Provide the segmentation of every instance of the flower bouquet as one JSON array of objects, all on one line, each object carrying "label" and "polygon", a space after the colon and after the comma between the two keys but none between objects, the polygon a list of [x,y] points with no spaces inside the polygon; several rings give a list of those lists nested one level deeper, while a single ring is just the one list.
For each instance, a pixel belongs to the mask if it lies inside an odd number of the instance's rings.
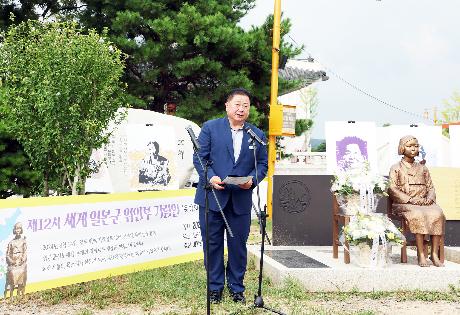
[{"label": "flower bouquet", "polygon": [[358,250],[358,254],[354,255],[360,266],[373,267],[382,266],[389,262],[389,257],[392,245],[401,245],[405,240],[404,236],[387,217],[381,214],[372,214],[370,215],[358,214],[350,219],[350,223],[343,228],[343,232],[341,238],[342,242],[346,239],[350,245],[354,245]]},{"label": "flower bouquet", "polygon": [[383,176],[370,172],[367,164],[364,164],[361,168],[344,171],[345,170],[339,170],[334,176],[332,182],[331,191],[335,194],[340,207],[345,214],[352,215],[359,213],[368,213],[375,212],[379,200],[383,195],[387,195],[386,191],[388,186],[388,180]]}]

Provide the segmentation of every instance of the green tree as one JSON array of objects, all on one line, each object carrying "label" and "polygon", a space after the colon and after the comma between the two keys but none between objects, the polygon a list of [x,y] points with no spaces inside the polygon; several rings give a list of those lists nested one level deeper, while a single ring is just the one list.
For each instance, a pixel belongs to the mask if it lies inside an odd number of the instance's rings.
[{"label": "green tree", "polygon": [[[158,1],[89,0],[80,2],[85,6],[77,20],[86,27],[101,30],[106,26],[109,30],[110,39],[128,56],[123,80],[127,83],[131,106],[145,108],[162,112],[164,104],[170,100],[179,103],[178,115],[199,123],[224,113],[224,98],[230,89],[240,86],[252,91],[255,97],[253,101],[254,108],[251,112],[250,120],[260,126],[266,127],[270,84],[272,40],[271,33],[273,19],[270,16],[262,26],[253,28],[247,32],[237,25],[240,20],[254,4],[255,0],[200,0],[190,1],[164,0]],[[301,51],[282,41],[282,53],[288,56],[294,56]],[[288,32],[291,26],[289,20],[284,20],[282,24],[283,36]],[[281,89],[290,84],[282,81],[279,85]]]},{"label": "green tree", "polygon": [[[20,1],[8,0],[0,0],[0,31],[6,31],[9,26],[18,24],[25,21],[31,20],[46,19],[52,17],[56,17],[57,14],[71,13],[80,8],[79,0],[24,0]],[[14,15],[14,19],[10,18]]]},{"label": "green tree", "polygon": [[25,154],[20,144],[9,135],[6,132],[4,123],[0,121],[0,200],[11,196],[17,194],[23,195],[27,197],[38,192],[40,183],[39,180],[40,174],[31,168],[29,159]]},{"label": "green tree", "polygon": [[[5,31],[10,25],[31,19],[39,19],[38,4],[44,2],[39,0],[21,1],[22,2],[7,0],[0,0],[0,32],[1,30]],[[12,14],[17,19],[11,19]]]},{"label": "green tree", "polygon": [[[5,118],[7,130],[17,138],[30,158],[33,168],[42,174],[45,196],[49,188],[77,193],[89,171],[88,162],[92,149],[97,148],[107,141],[108,135],[105,131],[109,122],[121,116],[116,112],[122,105],[120,77],[123,73],[122,53],[105,38],[94,31],[90,31],[86,34],[73,23],[48,23],[44,24],[34,21],[29,21],[9,29],[0,48],[0,79],[3,83],[0,93],[0,108]],[[49,187],[47,183],[52,183],[55,187]]]},{"label": "green tree", "polygon": [[[199,0],[191,1],[169,0],[150,1],[140,0],[88,0],[84,1],[68,0],[52,1],[36,0],[16,2],[4,0],[0,2],[1,22],[5,27],[11,23],[30,19],[74,19],[87,29],[96,29],[99,33],[106,27],[109,31],[109,37],[120,49],[128,55],[123,79],[128,85],[129,102],[133,107],[146,108],[161,112],[165,103],[172,100],[179,104],[178,115],[199,123],[211,118],[223,115],[225,96],[230,89],[239,86],[247,88],[255,95],[249,120],[262,128],[268,128],[269,96],[271,68],[271,53],[273,16],[269,16],[263,25],[254,27],[246,32],[237,25],[240,20],[254,5],[255,0]],[[298,55],[304,47],[295,48],[284,40],[291,27],[290,19],[283,19],[281,27],[281,54],[290,57]],[[280,79],[279,84],[279,92],[295,89],[299,82],[290,82]],[[9,17],[10,12],[17,16],[13,22]]]},{"label": "green tree", "polygon": [[445,123],[454,122],[460,122],[460,93],[456,91],[457,92],[454,92],[450,99],[444,101],[445,108],[441,112],[442,117],[442,121]]},{"label": "green tree", "polygon": [[308,133],[312,128],[314,124],[314,118],[317,113],[317,109],[319,102],[317,94],[318,94],[317,89],[311,86],[309,86],[299,90],[301,99],[305,106],[305,111],[306,119],[296,119],[296,125],[295,130],[296,136],[301,136],[306,132],[303,147],[306,151],[309,146],[310,140],[310,133]]},{"label": "green tree", "polygon": [[312,148],[312,152],[326,152],[326,142],[324,142],[326,141],[322,142],[317,146],[314,148]]},{"label": "green tree", "polygon": [[319,103],[318,92],[317,88],[316,88],[312,86],[307,87],[300,90],[300,94],[302,102],[305,104],[306,117],[309,119],[314,119],[315,116],[316,118]]},{"label": "green tree", "polygon": [[311,129],[311,128],[313,124],[313,120],[311,119],[296,119],[295,126],[295,134],[296,136],[300,136],[305,132]]}]

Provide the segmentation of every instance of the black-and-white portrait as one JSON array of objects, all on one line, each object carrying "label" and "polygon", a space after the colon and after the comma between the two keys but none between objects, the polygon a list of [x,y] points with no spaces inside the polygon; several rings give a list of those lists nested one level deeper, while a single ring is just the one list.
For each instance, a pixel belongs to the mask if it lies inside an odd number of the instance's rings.
[{"label": "black-and-white portrait", "polygon": [[147,151],[145,156],[142,160],[139,169],[139,183],[144,184],[158,185],[163,186],[167,186],[171,179],[169,168],[169,163],[168,159],[164,157],[159,154],[160,150],[159,144],[155,141],[150,141],[147,146]]}]

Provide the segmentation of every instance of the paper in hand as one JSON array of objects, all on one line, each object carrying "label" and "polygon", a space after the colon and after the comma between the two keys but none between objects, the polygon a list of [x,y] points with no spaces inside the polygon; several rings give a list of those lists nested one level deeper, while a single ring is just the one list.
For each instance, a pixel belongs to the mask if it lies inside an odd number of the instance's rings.
[{"label": "paper in hand", "polygon": [[246,176],[240,177],[232,176],[228,176],[222,181],[226,184],[237,185],[241,185],[246,183],[254,177],[252,176]]}]

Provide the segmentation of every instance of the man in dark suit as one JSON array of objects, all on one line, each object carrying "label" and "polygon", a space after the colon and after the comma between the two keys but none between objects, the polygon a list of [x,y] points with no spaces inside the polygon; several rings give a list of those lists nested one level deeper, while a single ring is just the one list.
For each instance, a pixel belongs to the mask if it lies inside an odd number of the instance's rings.
[{"label": "man in dark suit", "polygon": [[[225,224],[213,195],[209,192],[209,248],[210,298],[213,303],[221,302],[225,279],[232,298],[235,302],[245,302],[244,292],[245,288],[243,283],[247,262],[247,251],[246,244],[251,223],[252,191],[257,184],[253,149],[256,149],[257,178],[260,183],[266,175],[268,166],[267,149],[258,143],[253,145],[248,134],[244,129],[249,128],[253,130],[259,138],[265,141],[265,135],[260,129],[246,122],[249,115],[250,103],[250,95],[248,91],[240,88],[231,91],[227,97],[226,106],[227,117],[211,120],[203,124],[198,140],[201,147],[199,154],[203,162],[212,161],[212,165],[208,169],[208,180],[215,192],[234,236],[230,237],[227,232],[228,262],[224,268],[224,240]],[[195,203],[199,205],[199,215],[202,237],[205,251],[207,245],[205,241],[205,192],[204,187],[207,181],[204,177],[204,172],[195,154],[194,163],[200,178],[195,197]],[[238,185],[227,185],[221,181],[228,176],[253,176],[248,182]]]}]

